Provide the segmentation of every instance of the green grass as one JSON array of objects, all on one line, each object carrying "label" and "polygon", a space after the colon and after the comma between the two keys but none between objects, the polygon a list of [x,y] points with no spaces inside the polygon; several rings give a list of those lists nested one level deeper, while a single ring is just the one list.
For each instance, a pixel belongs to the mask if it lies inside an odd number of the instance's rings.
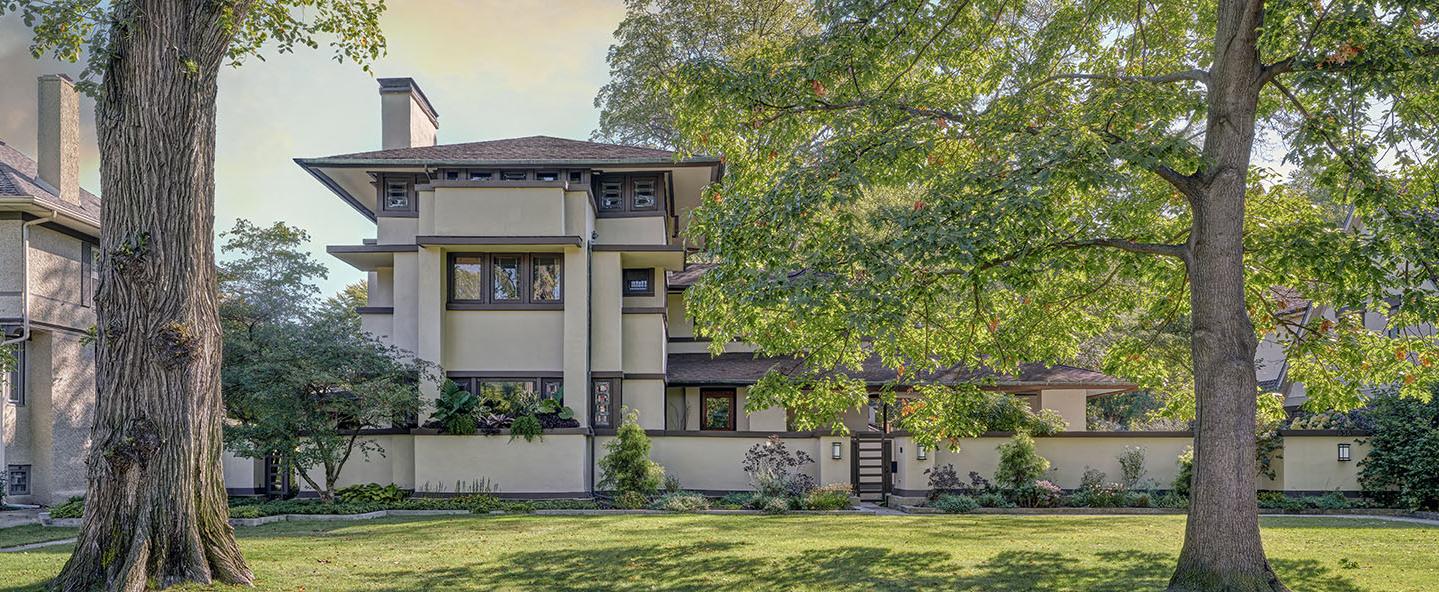
[{"label": "green grass", "polygon": [[[811,590],[1122,591],[1163,589],[1182,539],[1184,516],[901,516],[628,516],[469,516],[426,519],[391,519],[346,523],[280,523],[237,531],[260,590],[528,590],[551,589],[616,590]],[[1373,520],[1285,517],[1263,519],[1265,545],[1272,563],[1291,589],[1315,592],[1434,590],[1439,574],[1439,528]],[[57,572],[70,551],[68,545],[20,554],[0,554],[0,588],[33,590]]]},{"label": "green grass", "polygon": [[78,528],[47,527],[35,524],[0,529],[0,548],[11,547],[33,543],[67,539],[76,536]]}]

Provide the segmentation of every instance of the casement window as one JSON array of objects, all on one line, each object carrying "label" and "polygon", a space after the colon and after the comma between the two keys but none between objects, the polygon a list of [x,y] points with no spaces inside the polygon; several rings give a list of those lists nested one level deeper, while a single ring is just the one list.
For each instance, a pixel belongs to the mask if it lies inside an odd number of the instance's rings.
[{"label": "casement window", "polygon": [[490,171],[470,170],[467,178],[471,181],[488,181],[494,179],[494,173]]},{"label": "casement window", "polygon": [[548,398],[563,403],[563,380],[558,377],[489,378],[485,377],[451,377],[460,387],[482,398],[510,401],[534,397]]},{"label": "casement window", "polygon": [[619,397],[621,384],[621,379],[607,378],[605,379],[592,379],[591,386],[591,407],[592,426],[599,428],[615,428],[619,421],[617,417],[620,401]]},{"label": "casement window", "polygon": [[452,169],[450,170],[445,170],[443,173],[443,179],[447,181],[456,181],[460,179],[461,175],[461,171]]},{"label": "casement window", "polygon": [[623,296],[654,296],[654,268],[632,268],[623,270]]},{"label": "casement window", "polygon": [[30,495],[30,489],[31,465],[8,465],[6,484],[7,495]]},{"label": "casement window", "polygon": [[563,261],[560,253],[451,253],[448,262],[448,304],[450,309],[489,309],[522,308],[557,309],[563,306]]},{"label": "casement window", "polygon": [[507,181],[524,181],[529,179],[529,171],[525,170],[508,170],[501,173],[501,179]]},{"label": "casement window", "polygon": [[14,354],[13,365],[8,371],[4,373],[3,380],[7,401],[17,406],[22,406],[26,404],[25,389],[25,379],[26,358],[25,343],[21,342],[13,345],[12,353]]},{"label": "casement window", "polygon": [[561,281],[560,272],[562,265],[560,254],[531,254],[530,259],[530,299],[532,303],[560,302],[561,298],[560,287]]},{"label": "casement window", "polygon": [[540,171],[535,173],[535,179],[538,181],[559,181],[559,171]]},{"label": "casement window", "polygon": [[736,391],[732,389],[702,389],[700,395],[701,400],[700,429],[707,431],[734,431],[736,427]]},{"label": "casement window", "polygon": [[99,274],[97,263],[97,257],[98,247],[87,242],[83,242],[81,252],[81,295],[80,302],[83,307],[93,307],[98,284]]},{"label": "casement window", "polygon": [[654,174],[617,174],[600,176],[594,186],[599,213],[618,216],[623,215],[660,215],[664,209],[661,187],[661,176]]}]

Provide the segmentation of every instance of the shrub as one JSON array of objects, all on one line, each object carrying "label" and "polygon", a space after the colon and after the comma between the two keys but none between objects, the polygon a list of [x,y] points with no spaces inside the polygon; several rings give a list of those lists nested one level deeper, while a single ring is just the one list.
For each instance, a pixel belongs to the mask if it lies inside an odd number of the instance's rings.
[{"label": "shrub", "polygon": [[696,493],[679,491],[663,495],[650,504],[651,509],[661,510],[673,512],[692,512],[710,509],[709,500],[703,496]]},{"label": "shrub", "polygon": [[1193,472],[1194,454],[1192,447],[1187,449],[1177,458],[1178,470],[1172,485],[1172,490],[1175,495],[1183,498],[1188,499],[1190,492]]},{"label": "shrub", "polygon": [[1021,507],[1042,508],[1057,507],[1062,499],[1062,489],[1048,480],[1038,480],[1009,490],[1010,496],[1014,503]]},{"label": "shrub", "polygon": [[802,497],[814,488],[813,478],[798,471],[801,466],[814,462],[812,458],[802,451],[789,451],[783,441],[777,435],[771,435],[765,442],[754,445],[745,454],[742,465],[744,471],[750,475],[751,483],[759,495],[768,497],[785,496]]},{"label": "shrub", "polygon": [[255,505],[246,505],[237,507],[231,507],[229,514],[230,518],[250,519],[264,516],[261,506]]},{"label": "shrub", "polygon": [[1010,508],[1015,507],[1015,504],[998,492],[987,492],[979,495],[975,499],[982,507],[1001,508]]},{"label": "shrub", "polygon": [[1128,507],[1146,508],[1151,506],[1153,502],[1150,494],[1146,492],[1131,492],[1126,494],[1126,501],[1124,505]]},{"label": "shrub", "polygon": [[1144,448],[1136,446],[1126,446],[1117,457],[1121,470],[1121,484],[1128,490],[1133,490],[1139,487],[1144,478],[1146,472],[1144,467],[1146,454]]},{"label": "shrub", "polygon": [[649,500],[647,496],[637,491],[623,491],[614,498],[613,504],[616,508],[623,509],[645,509],[649,504]]},{"label": "shrub", "polygon": [[720,498],[716,505],[724,509],[743,509],[749,507],[755,495],[751,492],[732,492]]},{"label": "shrub", "polygon": [[665,475],[663,482],[663,489],[668,493],[679,493],[682,489],[681,482],[675,475]]},{"label": "shrub", "polygon": [[598,462],[603,475],[600,485],[621,494],[632,493],[648,498],[657,492],[663,478],[663,468],[650,459],[651,443],[645,432],[638,424],[638,413],[631,409],[626,412],[615,439],[606,444],[607,454]]},{"label": "shrub", "polygon": [[480,399],[451,380],[446,380],[442,387],[442,392],[435,402],[434,422],[446,433],[458,435],[471,435],[476,433],[478,424],[475,413],[480,403]]},{"label": "shrub", "polygon": [[1083,487],[1069,498],[1069,504],[1076,507],[1104,508],[1121,507],[1128,505],[1129,497],[1122,485],[1115,483],[1099,483],[1091,486]]},{"label": "shrub", "polygon": [[62,503],[55,506],[50,509],[50,514],[52,518],[62,519],[73,518],[82,518],[84,509],[84,498],[81,496],[75,496]]},{"label": "shrub", "polygon": [[793,503],[789,497],[781,496],[757,496],[755,500],[763,500],[763,505],[759,509],[769,514],[780,514],[785,513],[793,509]]},{"label": "shrub", "polygon": [[1374,426],[1373,436],[1368,439],[1370,450],[1364,459],[1359,462],[1359,481],[1367,495],[1377,500],[1397,502],[1400,506],[1412,509],[1439,509],[1439,388],[1429,401],[1386,395],[1375,397],[1369,417]]},{"label": "shrub", "polygon": [[1021,432],[1014,435],[1008,443],[1002,444],[998,447],[1000,457],[994,480],[1004,487],[1014,489],[1031,484],[1050,468],[1050,462],[1036,453],[1034,441],[1028,434]]},{"label": "shrub", "polygon": [[1093,468],[1087,466],[1081,478],[1080,491],[1097,489],[1102,487],[1107,476],[1105,473]]},{"label": "shrub", "polygon": [[1188,505],[1188,499],[1171,492],[1161,495],[1153,500],[1153,507],[1173,509],[1187,509]]},{"label": "shrub", "polygon": [[382,486],[376,483],[347,486],[336,491],[336,497],[341,502],[362,502],[383,503],[403,501],[408,497],[407,493],[396,485],[392,484]]},{"label": "shrub", "polygon": [[969,513],[979,508],[981,504],[972,497],[965,495],[959,495],[947,494],[941,496],[931,504],[931,507],[938,509],[946,513],[956,514],[957,513]]},{"label": "shrub", "polygon": [[531,442],[538,437],[542,437],[543,427],[538,418],[533,414],[525,414],[513,419],[510,428],[511,442],[516,438],[524,438],[526,442]]},{"label": "shrub", "polygon": [[951,463],[924,470],[928,477],[929,495],[930,499],[936,499],[945,493],[955,493],[965,490],[966,486]]},{"label": "shrub", "polygon": [[851,488],[848,484],[835,483],[813,489],[802,499],[801,508],[808,510],[838,510],[851,508]]}]

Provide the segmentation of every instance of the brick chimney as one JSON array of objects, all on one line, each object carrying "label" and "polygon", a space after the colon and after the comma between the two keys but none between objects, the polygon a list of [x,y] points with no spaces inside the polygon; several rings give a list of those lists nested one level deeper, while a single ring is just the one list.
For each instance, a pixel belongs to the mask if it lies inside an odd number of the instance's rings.
[{"label": "brick chimney", "polygon": [[66,202],[75,203],[80,202],[79,171],[79,99],[72,80],[64,74],[49,74],[38,77],[37,163],[39,180]]},{"label": "brick chimney", "polygon": [[381,78],[379,91],[381,99],[382,139],[382,149],[389,149],[431,146],[437,144],[438,115],[423,92],[412,78]]}]

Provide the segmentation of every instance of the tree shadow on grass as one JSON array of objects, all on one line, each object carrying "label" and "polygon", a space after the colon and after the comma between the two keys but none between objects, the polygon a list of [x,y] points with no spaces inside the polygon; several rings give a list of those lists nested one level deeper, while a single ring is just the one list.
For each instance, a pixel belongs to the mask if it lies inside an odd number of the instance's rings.
[{"label": "tree shadow on grass", "polygon": [[[712,590],[721,592],[756,590],[954,590],[974,592],[1040,591],[1109,591],[1162,590],[1172,571],[1174,558],[1169,554],[1134,551],[1118,551],[1089,554],[1030,551],[1002,551],[979,564],[966,565],[955,561],[942,551],[916,552],[868,546],[847,546],[805,550],[779,557],[755,557],[746,552],[755,546],[731,542],[702,542],[672,546],[632,545],[546,551],[517,551],[480,564],[397,570],[363,575],[383,581],[397,590],[477,589],[566,590]],[[1291,589],[1312,592],[1361,592],[1352,581],[1312,560],[1272,562]]]}]

